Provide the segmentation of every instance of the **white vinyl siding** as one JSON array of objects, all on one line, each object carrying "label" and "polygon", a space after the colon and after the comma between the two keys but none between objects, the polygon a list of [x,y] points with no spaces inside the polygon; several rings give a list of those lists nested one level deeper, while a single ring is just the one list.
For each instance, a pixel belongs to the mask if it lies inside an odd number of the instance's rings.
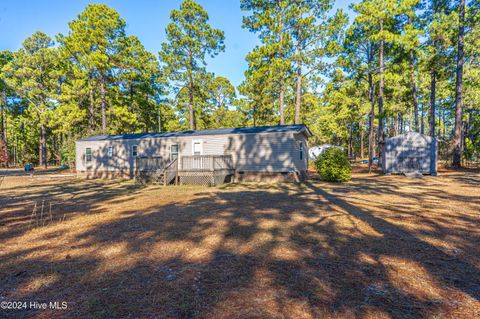
[{"label": "white vinyl siding", "polygon": [[[234,134],[156,138],[105,141],[79,141],[76,146],[77,170],[84,171],[86,167],[85,158],[85,151],[87,147],[92,149],[92,167],[98,170],[109,170],[113,169],[132,172],[134,168],[134,157],[132,157],[132,146],[137,146],[137,155],[149,157],[162,157],[170,160],[172,144],[178,144],[178,156],[193,155],[194,148],[193,141],[201,141],[201,149],[202,155],[231,155],[237,171],[283,172],[307,170],[307,160],[308,146],[306,137],[302,134],[295,134],[291,132],[273,133],[249,134]],[[303,142],[304,154],[303,160],[299,159],[299,142]],[[112,158],[107,157],[109,147],[113,147],[114,154]]]}]

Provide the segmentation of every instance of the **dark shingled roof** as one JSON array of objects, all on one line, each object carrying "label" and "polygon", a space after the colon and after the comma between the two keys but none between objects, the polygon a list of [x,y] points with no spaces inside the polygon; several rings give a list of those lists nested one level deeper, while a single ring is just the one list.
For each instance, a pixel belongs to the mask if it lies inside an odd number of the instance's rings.
[{"label": "dark shingled roof", "polygon": [[219,135],[230,134],[240,134],[263,133],[288,132],[300,132],[305,131],[307,135],[311,135],[309,129],[303,124],[296,125],[289,125],[267,126],[236,128],[228,128],[204,130],[190,130],[178,132],[162,132],[140,133],[131,134],[111,135],[101,135],[89,137],[79,141],[99,141],[122,140],[146,138],[180,137],[191,136]]}]

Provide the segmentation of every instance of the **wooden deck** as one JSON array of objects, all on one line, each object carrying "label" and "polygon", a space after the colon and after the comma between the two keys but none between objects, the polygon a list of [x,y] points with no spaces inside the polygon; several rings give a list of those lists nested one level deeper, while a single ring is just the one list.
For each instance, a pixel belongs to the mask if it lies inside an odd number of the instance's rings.
[{"label": "wooden deck", "polygon": [[222,184],[231,181],[235,172],[233,165],[232,157],[229,155],[198,155],[194,156],[181,156],[178,174],[180,184],[191,184],[214,185]]},{"label": "wooden deck", "polygon": [[159,157],[141,158],[136,158],[135,179],[141,183],[154,183],[166,185],[173,183],[176,184],[198,184],[211,186],[231,182],[235,172],[231,155],[197,155],[193,156],[182,156],[177,159],[169,162],[164,159]]}]

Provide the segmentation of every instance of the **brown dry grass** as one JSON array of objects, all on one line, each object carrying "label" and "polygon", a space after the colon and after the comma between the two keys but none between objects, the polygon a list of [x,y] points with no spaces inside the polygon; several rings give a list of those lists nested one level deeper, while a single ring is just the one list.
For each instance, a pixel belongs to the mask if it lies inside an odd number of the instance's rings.
[{"label": "brown dry grass", "polygon": [[479,172],[445,172],[440,176],[414,180],[399,176],[379,176],[356,172],[352,183],[332,184],[316,181],[301,185],[289,184],[248,184],[211,188],[187,187],[138,187],[129,181],[37,180],[26,177],[8,176],[0,188],[0,301],[68,301],[68,310],[24,311],[0,311],[0,317],[71,318],[325,318],[480,318],[480,217]]}]

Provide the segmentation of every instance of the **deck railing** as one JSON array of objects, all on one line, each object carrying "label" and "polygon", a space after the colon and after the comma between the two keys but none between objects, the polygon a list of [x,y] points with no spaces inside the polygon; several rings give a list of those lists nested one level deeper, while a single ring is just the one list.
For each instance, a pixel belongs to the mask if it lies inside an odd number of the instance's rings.
[{"label": "deck railing", "polygon": [[182,156],[171,161],[167,161],[161,157],[143,158],[137,158],[135,162],[135,180],[142,183],[152,182],[167,185],[174,181],[175,184],[182,183],[198,183],[208,185],[215,185],[225,182],[226,178],[234,174],[234,167],[231,155],[197,155],[193,156]]},{"label": "deck railing", "polygon": [[181,161],[180,170],[185,171],[205,171],[228,170],[233,170],[233,163],[231,155],[196,155],[192,156],[182,156]]}]

